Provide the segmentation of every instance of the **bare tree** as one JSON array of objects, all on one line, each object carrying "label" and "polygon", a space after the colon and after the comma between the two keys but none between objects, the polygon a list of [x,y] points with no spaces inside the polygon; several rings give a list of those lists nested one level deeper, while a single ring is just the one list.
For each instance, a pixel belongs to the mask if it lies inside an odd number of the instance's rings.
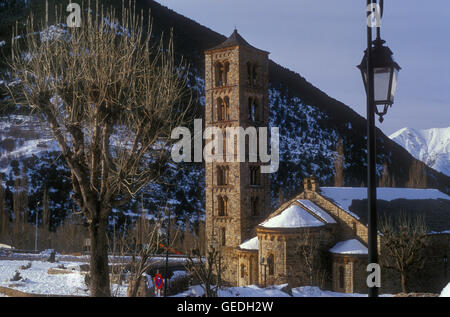
[{"label": "bare tree", "polygon": [[108,247],[106,234],[109,216],[113,208],[124,206],[145,186],[160,179],[163,163],[167,160],[172,128],[184,124],[190,103],[187,91],[187,67],[183,64],[176,66],[172,42],[165,48],[162,40],[155,44],[152,39],[151,22],[136,14],[134,8],[127,9],[122,5],[122,20],[118,19],[113,9],[99,11],[98,2],[95,9],[86,8],[82,10],[82,25],[78,28],[63,29],[62,11],[56,9],[56,25],[49,27],[47,10],[45,23],[36,30],[32,15],[28,20],[26,35],[13,34],[10,67],[18,83],[9,87],[15,102],[27,105],[47,123],[71,172],[74,200],[89,224],[91,247],[90,267],[91,273],[90,291],[92,296],[111,296],[108,269]]},{"label": "bare tree", "polygon": [[424,220],[422,217],[413,218],[403,214],[395,221],[390,218],[384,218],[380,225],[380,230],[383,234],[382,238],[381,255],[381,261],[384,266],[395,270],[400,273],[401,279],[401,284],[402,292],[406,293],[407,289],[406,286],[408,277],[408,273],[415,269],[423,267],[425,260],[424,252],[428,241],[427,234],[428,230]]},{"label": "bare tree", "polygon": [[334,176],[335,180],[335,185],[336,187],[340,187],[344,186],[344,166],[345,160],[344,151],[344,147],[342,138],[340,137],[338,140],[336,152],[334,156],[334,160],[335,174]]},{"label": "bare tree", "polygon": [[296,247],[295,253],[301,264],[299,267],[299,271],[297,272],[299,280],[306,281],[312,286],[315,285],[322,287],[324,282],[325,275],[324,273],[322,261],[321,254],[320,242],[317,236],[312,233],[310,229],[306,228],[300,236],[298,237]]},{"label": "bare tree", "polygon": [[204,292],[205,297],[218,297],[218,291],[222,285],[222,273],[227,269],[223,262],[223,257],[220,250],[212,245],[211,245],[206,252],[206,256],[200,255],[202,254],[188,255],[187,259],[186,270],[192,275],[194,279],[198,281]]}]

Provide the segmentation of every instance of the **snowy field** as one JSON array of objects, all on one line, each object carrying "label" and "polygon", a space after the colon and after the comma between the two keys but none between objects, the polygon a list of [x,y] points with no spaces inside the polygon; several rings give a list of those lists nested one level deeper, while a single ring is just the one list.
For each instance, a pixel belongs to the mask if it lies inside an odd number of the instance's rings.
[{"label": "snowy field", "polygon": [[[19,269],[19,267],[28,265],[29,261],[4,260],[0,262],[0,286],[11,288],[19,291],[28,293],[62,295],[87,296],[89,292],[84,282],[84,278],[79,269],[79,263],[63,262],[53,263],[38,261],[31,261],[31,267],[27,269]],[[68,269],[73,271],[73,273],[67,274],[48,274],[49,268],[54,268],[62,264]],[[11,281],[17,270],[23,278],[19,281]]]},{"label": "snowy field", "polygon": [[[12,260],[0,260],[0,286],[9,288],[28,293],[55,295],[78,296],[89,296],[89,291],[84,282],[84,275],[79,269],[80,262],[75,262],[61,261],[56,263],[52,263],[40,261],[31,261],[31,267],[27,269],[20,269],[21,266],[26,266],[30,261]],[[253,285],[245,287],[237,287],[225,288],[219,291],[219,297],[290,297],[291,295],[282,290],[286,285],[281,285],[262,288]],[[368,295],[360,294],[346,294],[320,290],[319,288],[306,286],[292,289],[292,296],[297,297],[362,297]],[[195,297],[204,295],[202,289],[198,284],[191,287],[186,291],[175,296],[177,297]],[[55,268],[62,264],[73,273],[66,274],[48,274],[48,269]],[[126,296],[126,284],[120,287],[113,285],[112,291],[114,296]],[[20,281],[10,281],[18,270],[22,278]]]},{"label": "snowy field", "polygon": [[[80,270],[80,264],[85,264],[82,262],[74,262],[60,261],[55,263],[51,263],[43,261],[0,260],[0,286],[9,288],[23,292],[28,293],[47,295],[84,296],[89,296],[89,291],[84,281],[85,276]],[[72,271],[72,273],[64,274],[48,274],[48,269],[57,269],[58,265],[63,265],[68,270]],[[114,296],[126,296],[126,286],[113,285],[112,290]],[[18,281],[11,281],[17,270],[22,278]],[[31,262],[31,267],[23,270],[19,267],[25,267]]]},{"label": "snowy field", "polygon": [[[43,261],[0,260],[0,287],[5,287],[27,293],[47,295],[78,296],[89,296],[89,291],[84,282],[84,274],[80,270],[80,266],[83,262],[60,261],[56,263],[51,263]],[[265,287],[264,289],[254,285],[241,287],[232,287],[219,290],[219,297],[333,297],[367,297],[367,294],[347,294],[322,290],[317,287],[306,286],[294,288],[289,293],[285,290],[286,284],[281,285]],[[175,295],[174,297],[198,297],[203,295],[203,290],[198,284],[190,287],[187,291]],[[113,296],[121,297],[126,296],[126,284],[119,286],[115,284],[112,287]],[[72,272],[67,274],[48,274],[48,270],[57,268],[60,265],[64,265],[65,269]],[[450,297],[450,284],[441,292],[441,297]],[[11,281],[17,270],[20,274],[22,280],[16,281]],[[185,273],[177,270],[172,278],[174,278]],[[24,269],[19,267],[26,267],[31,261],[31,267]],[[389,297],[393,295],[380,295],[384,297]],[[0,297],[6,296],[0,292]],[[151,280],[148,285],[151,286]]]}]

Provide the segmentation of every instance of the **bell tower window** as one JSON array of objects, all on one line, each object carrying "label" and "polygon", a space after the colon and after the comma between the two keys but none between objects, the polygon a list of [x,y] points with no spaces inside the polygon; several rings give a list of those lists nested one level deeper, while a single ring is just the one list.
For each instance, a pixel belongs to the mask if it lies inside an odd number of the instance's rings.
[{"label": "bell tower window", "polygon": [[216,101],[217,116],[217,120],[220,121],[226,121],[230,120],[230,100],[228,96],[225,96],[223,99],[219,97]]},{"label": "bell tower window", "polygon": [[228,178],[229,168],[226,166],[217,166],[217,185],[219,186],[223,186],[228,185]]},{"label": "bell tower window", "polygon": [[249,118],[249,120],[254,122],[259,121],[259,114],[258,103],[257,98],[255,98],[249,97],[248,100]]},{"label": "bell tower window", "polygon": [[258,68],[256,64],[249,62],[247,62],[247,83],[249,87],[256,87],[257,85],[257,70]]},{"label": "bell tower window", "polygon": [[259,167],[257,166],[251,166],[250,169],[250,185],[257,186],[255,185],[260,185],[259,174]]},{"label": "bell tower window", "polygon": [[226,121],[230,120],[230,101],[228,96],[227,96],[223,98],[225,99],[224,100],[223,111],[222,120],[226,120]]},{"label": "bell tower window", "polygon": [[227,60],[226,62],[217,62],[215,65],[215,86],[217,87],[226,86],[228,82],[228,76],[230,68],[230,64]]},{"label": "bell tower window", "polygon": [[227,207],[228,200],[226,196],[218,196],[218,216],[227,216]]}]

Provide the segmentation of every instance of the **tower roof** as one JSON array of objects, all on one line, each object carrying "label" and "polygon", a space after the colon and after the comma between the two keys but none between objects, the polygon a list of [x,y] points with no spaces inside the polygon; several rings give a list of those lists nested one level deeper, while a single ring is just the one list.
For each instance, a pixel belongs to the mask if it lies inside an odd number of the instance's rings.
[{"label": "tower roof", "polygon": [[251,45],[238,33],[237,29],[236,28],[233,32],[225,41],[218,45],[212,48],[207,50],[208,51],[221,49],[236,46],[248,47],[249,48],[267,53],[269,52],[267,52],[256,48]]}]

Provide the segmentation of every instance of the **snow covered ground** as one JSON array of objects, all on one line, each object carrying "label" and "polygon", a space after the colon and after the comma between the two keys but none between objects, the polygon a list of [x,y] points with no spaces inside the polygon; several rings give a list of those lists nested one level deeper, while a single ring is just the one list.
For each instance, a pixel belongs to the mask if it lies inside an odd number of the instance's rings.
[{"label": "snow covered ground", "polygon": [[[88,296],[88,290],[84,282],[84,276],[80,271],[78,265],[70,262],[48,263],[50,262],[34,261],[31,262],[31,267],[27,269],[20,269],[21,266],[25,266],[30,262],[26,261],[4,260],[0,262],[0,286],[6,287],[29,293],[44,294],[63,295]],[[48,269],[54,268],[63,263],[69,270],[73,269],[73,273],[67,274],[48,274]],[[22,278],[20,281],[11,281],[17,270]]]},{"label": "snow covered ground", "polygon": [[[85,275],[80,270],[80,264],[86,264],[82,262],[61,261],[54,263],[42,261],[5,260],[0,260],[0,286],[5,287],[27,293],[55,295],[78,296],[89,296],[89,291],[84,281]],[[112,290],[113,296],[126,296],[126,285],[119,286],[113,283]],[[59,265],[63,265],[68,270],[73,272],[65,274],[48,274],[48,270],[57,268]],[[17,281],[10,281],[18,271],[20,273],[21,279]],[[24,269],[31,262],[31,267]]]},{"label": "snow covered ground", "polygon": [[[334,292],[321,290],[320,288],[316,287],[306,286],[294,288],[292,290],[292,296],[290,294],[283,290],[288,284],[283,284],[281,285],[271,286],[264,289],[254,285],[241,287],[232,287],[219,290],[219,297],[368,297],[367,294],[351,294]],[[191,286],[188,291],[176,295],[175,297],[195,297],[202,296],[204,292],[199,285]],[[391,297],[392,295],[383,295],[383,297]]]},{"label": "snow covered ground", "polygon": [[[32,261],[29,269],[20,269],[21,266],[26,266],[30,261],[12,260],[0,260],[0,286],[9,288],[28,293],[41,294],[75,296],[89,296],[89,291],[84,282],[84,275],[79,268],[80,262],[75,262],[61,261],[56,263],[52,263],[40,261]],[[261,288],[254,285],[242,287],[232,287],[219,290],[219,297],[291,297],[290,294],[282,290],[287,284],[272,286],[265,288]],[[368,295],[360,294],[345,294],[322,290],[316,287],[305,286],[292,289],[292,296],[297,297],[363,297]],[[198,284],[189,288],[188,290],[177,295],[174,297],[195,297],[203,295],[203,290]],[[73,273],[65,274],[48,274],[49,268],[54,268],[62,264]],[[123,285],[119,288],[117,285],[113,285],[112,292],[114,296],[126,296],[126,289],[127,285]],[[18,270],[22,279],[19,281],[10,281]],[[184,274],[184,272],[175,272],[172,279]]]}]

